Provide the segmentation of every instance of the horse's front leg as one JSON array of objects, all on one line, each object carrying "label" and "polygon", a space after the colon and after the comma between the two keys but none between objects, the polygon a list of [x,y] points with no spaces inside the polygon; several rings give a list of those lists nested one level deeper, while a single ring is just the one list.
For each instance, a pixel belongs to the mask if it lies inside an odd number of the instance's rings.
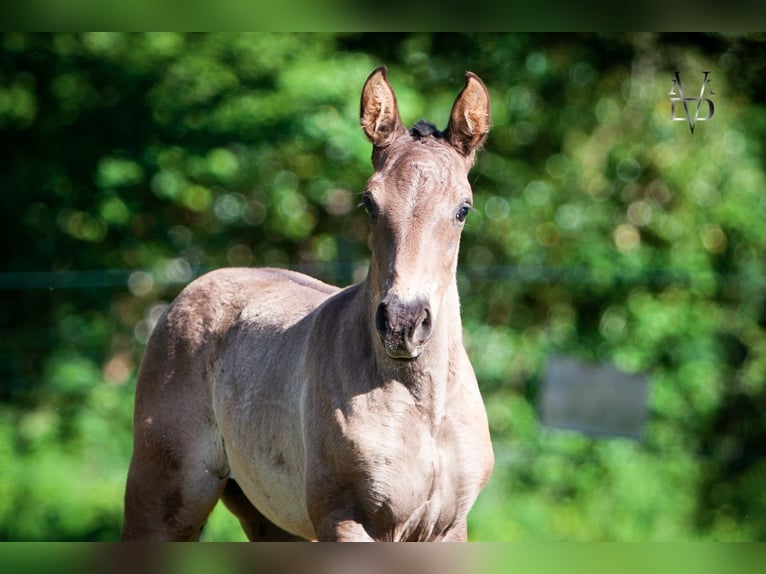
[{"label": "horse's front leg", "polygon": [[350,488],[327,488],[327,484],[333,484],[334,480],[316,480],[309,484],[307,490],[307,508],[318,541],[338,542],[345,541],[369,542],[375,540],[368,525],[364,524],[364,513],[360,510],[358,502],[354,500]]},{"label": "horse's front leg", "polygon": [[333,512],[322,520],[316,527],[317,536],[319,541],[334,542],[373,542],[374,540],[367,531],[362,523],[352,518],[348,518],[348,513],[342,510]]},{"label": "horse's front leg", "polygon": [[467,542],[467,519],[463,518],[444,536],[443,541],[448,542]]}]

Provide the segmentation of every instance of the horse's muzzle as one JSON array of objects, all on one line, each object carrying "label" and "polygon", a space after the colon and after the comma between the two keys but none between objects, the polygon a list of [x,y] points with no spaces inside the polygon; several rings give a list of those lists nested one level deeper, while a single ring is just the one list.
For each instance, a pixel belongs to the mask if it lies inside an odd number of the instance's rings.
[{"label": "horse's muzzle", "polygon": [[430,339],[433,332],[433,320],[431,308],[427,301],[420,299],[404,302],[396,296],[388,296],[378,306],[375,319],[375,325],[386,352],[391,358],[403,360],[410,360],[419,356]]}]

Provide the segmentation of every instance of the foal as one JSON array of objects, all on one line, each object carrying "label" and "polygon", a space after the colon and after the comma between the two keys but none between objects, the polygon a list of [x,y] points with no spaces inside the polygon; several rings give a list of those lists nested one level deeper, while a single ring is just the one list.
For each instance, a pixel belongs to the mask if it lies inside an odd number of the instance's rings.
[{"label": "foal", "polygon": [[383,66],[368,77],[361,96],[361,126],[373,145],[372,162],[375,170],[362,197],[372,228],[372,259],[366,280],[342,290],[296,272],[274,269],[225,269],[211,272],[186,287],[158,322],[146,349],[137,384],[134,423],[134,447],[125,494],[124,540],[195,540],[219,497],[236,516],[250,540],[395,541],[466,540],[466,516],[494,466],[486,415],[475,377],[462,342],[456,274],[460,234],[473,202],[467,175],[489,128],[489,94],[480,79],[469,71],[444,133],[423,121],[406,131]]}]

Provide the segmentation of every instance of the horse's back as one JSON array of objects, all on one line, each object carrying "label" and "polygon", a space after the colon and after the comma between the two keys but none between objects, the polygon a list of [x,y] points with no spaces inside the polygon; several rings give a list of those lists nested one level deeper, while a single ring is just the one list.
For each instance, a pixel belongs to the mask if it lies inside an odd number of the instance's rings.
[{"label": "horse's back", "polygon": [[220,333],[229,329],[243,313],[257,317],[269,324],[290,326],[340,289],[306,275],[289,270],[272,268],[226,268],[210,272],[200,277],[184,289],[173,305],[177,310],[176,314],[185,317],[186,328],[196,333],[196,326],[203,327],[200,323],[204,320],[207,326],[206,331]]},{"label": "horse's back", "polygon": [[294,271],[270,268],[223,268],[203,275],[185,287],[159,320],[149,341],[139,378],[139,393],[142,386],[153,385],[169,377],[178,379],[177,370],[187,363],[209,364],[220,342],[241,324],[246,323],[252,327],[280,331],[286,330],[340,289]]}]

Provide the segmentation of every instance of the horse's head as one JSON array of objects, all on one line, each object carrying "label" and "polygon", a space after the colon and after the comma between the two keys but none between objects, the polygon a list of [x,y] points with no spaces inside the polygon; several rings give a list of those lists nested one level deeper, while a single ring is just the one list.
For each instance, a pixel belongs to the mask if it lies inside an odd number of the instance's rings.
[{"label": "horse's head", "polygon": [[363,130],[373,145],[372,159],[375,170],[363,194],[363,202],[369,214],[372,228],[373,256],[368,280],[372,294],[371,318],[389,357],[396,359],[414,359],[426,348],[438,324],[441,304],[449,288],[454,287],[460,235],[472,205],[472,194],[467,175],[475,160],[475,154],[489,131],[489,96],[486,87],[476,75],[467,72],[465,86],[454,102],[447,127],[443,132],[421,120],[408,132],[401,121],[395,95],[387,80],[385,66],[375,70],[366,81],[362,94],[360,119]]}]

